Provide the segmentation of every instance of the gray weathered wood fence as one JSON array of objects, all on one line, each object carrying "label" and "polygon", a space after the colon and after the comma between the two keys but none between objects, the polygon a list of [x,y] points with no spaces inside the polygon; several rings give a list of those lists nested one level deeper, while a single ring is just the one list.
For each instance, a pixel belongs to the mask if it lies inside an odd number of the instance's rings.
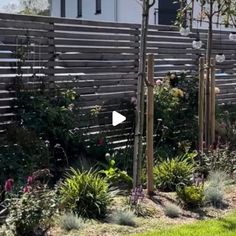
[{"label": "gray weathered wood fence", "polygon": [[[81,96],[81,102],[84,109],[90,109],[97,105],[102,106],[99,125],[90,126],[91,133],[101,130],[107,130],[110,138],[117,146],[125,144],[131,135],[133,127],[132,115],[128,112],[127,105],[136,94],[140,30],[140,25],[134,24],[84,21],[72,19],[5,14],[1,13],[0,18],[0,117],[1,129],[14,118],[14,111],[13,106],[16,95],[12,86],[18,74],[22,72],[24,84],[29,88],[38,89],[43,82],[46,86],[57,86],[63,88],[74,88]],[[150,26],[148,37],[148,53],[153,53],[155,57],[155,78],[161,78],[169,71],[176,72],[185,71],[190,74],[197,74],[199,54],[204,53],[204,48],[200,50],[192,49],[192,43],[195,33],[187,37],[180,36],[176,27],[164,26]],[[218,103],[227,103],[236,102],[236,79],[235,75],[236,53],[236,43],[228,41],[228,33],[216,31],[214,35],[214,53],[224,52],[226,56],[226,62],[217,65],[217,84],[221,90],[218,99]],[[111,110],[116,110],[127,116],[127,121],[115,129],[111,124]],[[204,41],[207,35],[206,31],[201,31],[201,37]],[[19,73],[19,63],[22,59],[24,62]],[[18,53],[24,54],[20,59]]]}]

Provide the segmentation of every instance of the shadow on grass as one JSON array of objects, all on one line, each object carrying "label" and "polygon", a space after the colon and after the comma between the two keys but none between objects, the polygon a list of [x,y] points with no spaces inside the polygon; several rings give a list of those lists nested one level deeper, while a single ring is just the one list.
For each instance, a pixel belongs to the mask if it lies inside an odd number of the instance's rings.
[{"label": "shadow on grass", "polygon": [[236,222],[233,220],[225,219],[223,218],[218,220],[223,223],[222,227],[227,230],[230,231],[235,231],[236,233]]}]

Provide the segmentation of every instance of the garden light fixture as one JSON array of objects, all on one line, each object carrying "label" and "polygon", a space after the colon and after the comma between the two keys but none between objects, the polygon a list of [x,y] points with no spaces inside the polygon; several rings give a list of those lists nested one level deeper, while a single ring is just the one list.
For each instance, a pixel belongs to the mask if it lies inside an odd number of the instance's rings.
[{"label": "garden light fixture", "polygon": [[216,62],[221,63],[223,63],[225,60],[225,55],[222,53],[218,53],[216,56]]},{"label": "garden light fixture", "polygon": [[195,49],[201,49],[201,48],[203,44],[201,40],[200,39],[200,35],[198,31],[197,33],[197,37],[196,38],[192,43],[192,47]]},{"label": "garden light fixture", "polygon": [[234,41],[236,41],[236,33],[232,32],[229,34],[229,40]]},{"label": "garden light fixture", "polygon": [[221,24],[220,26],[220,46],[221,52],[220,52],[217,54],[215,60],[216,58],[216,62],[221,63],[223,63],[225,60],[225,56],[222,49],[222,39],[221,28]]},{"label": "garden light fixture", "polygon": [[186,27],[181,27],[179,33],[180,31],[181,36],[188,36],[190,33],[190,28],[188,27],[184,28]]},{"label": "garden light fixture", "polygon": [[200,39],[200,35],[198,27],[198,20],[197,22],[197,31],[195,40],[192,42],[192,47],[195,49],[201,49],[201,48],[203,44],[201,40]]}]

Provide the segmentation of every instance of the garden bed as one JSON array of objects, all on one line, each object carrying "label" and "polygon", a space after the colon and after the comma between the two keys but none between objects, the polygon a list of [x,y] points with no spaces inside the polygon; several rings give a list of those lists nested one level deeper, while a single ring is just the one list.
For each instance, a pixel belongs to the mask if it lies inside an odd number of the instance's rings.
[{"label": "garden bed", "polygon": [[[89,236],[113,236],[138,234],[155,230],[165,230],[171,228],[175,226],[180,225],[190,224],[194,222],[199,222],[199,220],[216,219],[220,217],[224,217],[236,209],[236,185],[231,185],[227,187],[224,207],[220,208],[215,208],[211,206],[207,207],[204,207],[192,210],[186,210],[182,209],[180,216],[176,218],[170,218],[165,215],[163,206],[168,203],[178,203],[175,193],[171,193],[157,192],[155,196],[152,197],[152,199],[146,198],[141,203],[143,211],[148,215],[144,217],[136,217],[136,227],[124,226],[115,224],[107,222],[95,221],[87,221],[85,225],[81,231],[71,230],[73,231],[67,232],[63,231],[58,224],[51,230],[51,236],[74,236],[78,235]],[[119,196],[114,198],[112,206],[109,210],[111,211],[124,207],[127,201],[127,197]]]}]

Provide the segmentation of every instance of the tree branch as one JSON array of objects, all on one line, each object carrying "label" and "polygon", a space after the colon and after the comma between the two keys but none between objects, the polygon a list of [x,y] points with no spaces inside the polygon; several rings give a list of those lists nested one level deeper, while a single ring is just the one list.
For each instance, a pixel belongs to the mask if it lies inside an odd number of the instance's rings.
[{"label": "tree branch", "polygon": [[[149,7],[147,8],[150,8],[155,4],[156,0],[152,0],[153,2],[147,6]],[[148,0],[148,1],[149,1],[150,0]]]},{"label": "tree branch", "polygon": [[224,8],[226,5],[224,4],[223,3],[219,9],[218,7],[218,10],[213,12],[212,15],[213,17],[216,13],[217,14],[221,13]]}]

